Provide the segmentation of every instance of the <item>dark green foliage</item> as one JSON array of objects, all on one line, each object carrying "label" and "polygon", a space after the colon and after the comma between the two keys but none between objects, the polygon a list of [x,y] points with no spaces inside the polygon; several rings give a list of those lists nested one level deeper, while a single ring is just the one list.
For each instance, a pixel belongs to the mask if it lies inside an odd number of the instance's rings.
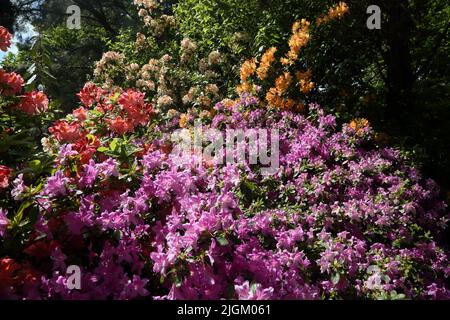
[{"label": "dark green foliage", "polygon": [[[449,98],[450,6],[446,0],[370,0],[347,0],[351,12],[342,19],[333,21],[313,31],[314,36],[307,48],[302,52],[302,61],[305,67],[312,69],[314,81],[317,85],[310,98],[337,115],[342,122],[358,117],[367,117],[377,130],[389,134],[391,144],[400,145],[406,152],[411,153],[419,164],[423,164],[425,171],[446,188],[450,187],[450,134],[447,128],[450,114]],[[297,19],[306,18],[313,22],[339,1],[325,0],[250,0],[246,1],[226,0],[195,0],[166,1],[163,14],[174,14],[177,18],[178,27],[161,37],[147,37],[150,49],[143,54],[135,49],[135,34],[139,30],[137,13],[131,1],[117,0],[90,1],[86,0],[72,1],[83,9],[83,30],[71,31],[64,28],[64,10],[70,1],[45,0],[34,17],[33,23],[48,41],[46,45],[52,59],[50,72],[57,80],[58,88],[52,86],[50,78],[41,82],[49,89],[50,96],[63,102],[63,109],[71,109],[75,100],[74,94],[91,72],[94,61],[99,59],[105,50],[123,51],[129,60],[143,64],[150,58],[160,58],[164,53],[177,54],[181,39],[188,36],[198,44],[198,57],[205,56],[214,49],[226,54],[228,67],[221,82],[221,89],[231,92],[237,81],[240,62],[252,56],[260,56],[270,45],[285,49],[292,23]],[[368,30],[366,8],[377,3],[382,9],[382,30]],[[31,63],[29,55],[19,55],[14,63],[29,67]]]}]

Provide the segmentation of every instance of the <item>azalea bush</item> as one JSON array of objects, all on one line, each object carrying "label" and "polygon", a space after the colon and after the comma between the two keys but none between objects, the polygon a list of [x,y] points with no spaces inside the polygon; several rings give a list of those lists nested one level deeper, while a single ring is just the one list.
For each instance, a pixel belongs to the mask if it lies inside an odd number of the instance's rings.
[{"label": "azalea bush", "polygon": [[[211,107],[195,106],[187,108],[177,101],[155,103],[155,95],[130,83],[122,88],[120,70],[124,56],[118,53],[107,53],[97,66],[96,75],[104,80],[99,83],[88,82],[78,95],[80,103],[72,113],[54,122],[42,142],[42,149],[52,161],[50,173],[32,178],[1,166],[1,191],[4,195],[0,211],[0,298],[12,299],[450,299],[449,252],[443,240],[449,213],[436,184],[410,165],[398,150],[388,147],[373,130],[366,119],[359,118],[340,126],[335,117],[309,101],[307,94],[314,89],[313,75],[298,59],[308,41],[310,22],[301,19],[293,25],[287,52],[272,47],[259,58],[248,59],[241,67],[238,97],[220,100]],[[199,118],[205,130],[250,129],[279,130],[280,163],[276,171],[268,175],[262,173],[262,167],[247,161],[223,164],[215,158],[200,160],[194,152],[183,162],[176,156],[172,132],[182,128],[193,134]],[[2,92],[5,101],[18,98],[17,103],[8,103],[8,112],[20,112],[31,118],[46,109],[39,92],[20,95],[22,88],[9,79]],[[67,268],[74,265],[81,268],[81,288],[71,289]],[[329,11],[318,24],[326,23],[345,14],[347,8],[341,4]],[[3,33],[0,44],[9,41]],[[183,47],[194,48],[187,40]]]},{"label": "azalea bush", "polygon": [[[77,112],[53,127],[48,147],[56,156],[54,173],[42,184],[35,186],[16,181],[12,187],[17,199],[30,199],[37,208],[34,225],[15,254],[2,259],[3,297],[67,299],[130,299],[144,297],[159,299],[304,299],[337,298],[448,298],[448,252],[438,245],[446,224],[446,206],[438,197],[438,188],[432,181],[424,179],[416,169],[406,166],[396,150],[377,146],[368,123],[360,120],[338,129],[333,116],[325,115],[319,107],[311,105],[307,114],[261,110],[256,98],[247,96],[226,105],[216,104],[217,113],[207,125],[216,128],[276,128],[280,130],[281,153],[279,170],[273,176],[263,177],[258,167],[243,163],[222,166],[211,161],[200,167],[179,162],[170,155],[171,146],[165,135],[180,124],[176,117],[158,121],[156,113],[126,133],[117,131],[109,122],[123,116],[125,121],[138,121],[126,109],[133,106],[142,110],[149,108],[142,94],[127,91],[105,92],[98,88],[91,88],[93,100],[84,113]],[[82,290],[70,290],[67,286],[66,266],[74,264],[82,266]],[[3,248],[20,245],[14,241],[14,234],[24,232],[20,226],[7,224],[2,238]],[[22,219],[31,219],[25,209]],[[14,218],[3,210],[4,217]]]},{"label": "azalea bush", "polygon": [[[0,69],[0,204],[1,210],[0,221],[0,235],[2,236],[10,223],[5,213],[6,211],[21,212],[27,205],[14,201],[15,194],[10,192],[10,185],[17,176],[30,181],[36,181],[45,174],[46,170],[51,163],[51,159],[40,149],[40,140],[46,133],[46,127],[53,117],[48,97],[41,91],[31,89],[20,74]],[[4,27],[0,27],[0,50],[6,51],[10,47],[12,36]]]}]

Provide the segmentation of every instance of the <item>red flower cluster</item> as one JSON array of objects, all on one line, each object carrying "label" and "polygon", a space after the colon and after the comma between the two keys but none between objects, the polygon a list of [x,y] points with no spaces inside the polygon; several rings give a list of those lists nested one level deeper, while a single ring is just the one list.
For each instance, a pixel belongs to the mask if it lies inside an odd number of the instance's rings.
[{"label": "red flower cluster", "polygon": [[84,106],[88,107],[92,106],[95,102],[99,102],[102,100],[102,96],[106,94],[105,90],[102,89],[98,87],[93,83],[91,82],[87,82],[81,91],[77,95]]},{"label": "red flower cluster", "polygon": [[133,132],[135,128],[139,125],[144,125],[148,122],[153,111],[151,104],[145,103],[145,94],[140,92],[129,89],[121,94],[118,101],[121,109],[120,115],[119,115],[113,119],[109,119],[108,121],[113,131],[119,134],[124,134],[128,132]]},{"label": "red flower cluster", "polygon": [[4,298],[3,295],[8,296],[8,289],[12,287],[16,288],[19,286],[25,287],[26,286],[30,287],[36,285],[41,275],[35,270],[29,266],[25,265],[21,265],[10,258],[2,258],[0,261],[0,299]]},{"label": "red flower cluster", "polygon": [[11,176],[12,170],[11,168],[1,165],[0,166],[0,189],[2,189],[7,188],[9,184],[9,180]]},{"label": "red flower cluster", "polygon": [[84,107],[80,107],[72,112],[72,113],[79,121],[83,121],[87,119],[87,111]]},{"label": "red flower cluster", "polygon": [[120,116],[117,116],[117,117],[113,119],[109,119],[108,121],[112,130],[116,133],[120,135],[122,135],[129,132],[134,132],[135,127],[134,126],[130,120],[124,119]]},{"label": "red flower cluster", "polygon": [[101,145],[101,144],[98,138],[92,135],[86,136],[88,135],[84,135],[82,138],[78,139],[78,140],[73,146],[73,150],[77,151],[80,156],[80,160],[81,164],[87,164],[97,151],[97,150]]},{"label": "red flower cluster", "polygon": [[8,73],[1,69],[0,70],[0,94],[4,96],[11,96],[19,94],[22,90],[22,85],[23,87],[24,82],[23,78],[19,75],[13,72],[12,73]]},{"label": "red flower cluster", "polygon": [[68,123],[67,121],[63,120],[57,120],[54,124],[49,130],[49,131],[59,142],[63,142],[72,143],[82,137],[83,135],[80,125],[76,122],[72,123]]},{"label": "red flower cluster", "polygon": [[21,110],[26,113],[31,114],[35,114],[43,112],[47,110],[48,109],[49,101],[47,97],[43,92],[38,91],[34,91],[30,93],[25,93],[24,98],[23,96],[21,103],[16,107],[20,110]]},{"label": "red flower cluster", "polygon": [[12,36],[8,31],[7,29],[2,26],[0,26],[0,50],[6,52],[11,45],[11,42]]}]

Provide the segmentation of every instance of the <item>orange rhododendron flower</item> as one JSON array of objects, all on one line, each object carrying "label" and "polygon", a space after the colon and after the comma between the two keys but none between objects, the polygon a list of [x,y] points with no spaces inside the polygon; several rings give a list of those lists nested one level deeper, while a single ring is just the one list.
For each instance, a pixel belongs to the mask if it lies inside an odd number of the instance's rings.
[{"label": "orange rhododendron flower", "polygon": [[283,65],[293,64],[298,58],[298,54],[301,48],[307,45],[310,39],[309,26],[310,28],[310,22],[305,19],[297,21],[293,24],[292,29],[293,34],[289,40],[289,45],[290,49],[285,58],[283,58],[280,60]]},{"label": "orange rhododendron flower", "polygon": [[290,85],[292,81],[292,77],[290,73],[289,72],[285,72],[285,73],[281,75],[276,79],[275,84],[275,85],[278,95],[280,95],[280,96],[286,92]]},{"label": "orange rhododendron flower", "polygon": [[339,2],[337,5],[329,9],[327,15],[318,17],[315,23],[319,26],[324,23],[326,23],[334,19],[341,18],[349,11],[349,9],[348,5],[344,2]]},{"label": "orange rhododendron flower", "polygon": [[244,62],[241,68],[240,73],[241,82],[243,83],[246,82],[247,79],[255,73],[257,67],[256,65],[256,61],[255,57]]},{"label": "orange rhododendron flower", "polygon": [[278,50],[274,47],[271,47],[265,52],[261,58],[261,62],[260,65],[257,70],[257,74],[260,79],[263,80],[267,77],[267,74],[271,65],[275,60],[275,52]]},{"label": "orange rhododendron flower", "polygon": [[369,126],[369,122],[367,119],[363,118],[357,118],[359,119],[355,119],[350,122],[349,127],[355,131],[358,135],[362,134],[364,130],[365,129]]},{"label": "orange rhododendron flower", "polygon": [[296,73],[296,76],[301,92],[305,94],[309,93],[314,87],[315,86],[314,82],[311,81],[312,74],[311,70],[308,69],[307,71],[303,72],[300,71]]},{"label": "orange rhododendron flower", "polygon": [[187,125],[189,121],[189,116],[185,114],[181,114],[179,121],[179,124],[180,128],[185,128]]}]

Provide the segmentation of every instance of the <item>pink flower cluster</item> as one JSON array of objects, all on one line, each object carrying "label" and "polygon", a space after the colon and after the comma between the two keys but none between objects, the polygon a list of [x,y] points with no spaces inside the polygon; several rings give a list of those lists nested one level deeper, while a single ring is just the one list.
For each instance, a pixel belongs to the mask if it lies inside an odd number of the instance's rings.
[{"label": "pink flower cluster", "polygon": [[[156,299],[435,299],[449,299],[449,253],[442,244],[442,236],[447,223],[448,211],[434,182],[423,178],[417,170],[406,165],[397,150],[376,146],[369,126],[355,129],[351,124],[339,129],[333,116],[324,114],[318,106],[311,105],[307,115],[261,109],[256,98],[245,97],[226,107],[220,103],[216,106],[217,115],[204,126],[221,129],[277,128],[280,132],[280,168],[271,176],[261,176],[261,167],[247,162],[223,165],[212,162],[206,166],[180,163],[170,154],[167,136],[178,122],[178,118],[162,117],[150,132],[137,130],[123,139],[107,123],[119,115],[140,119],[146,107],[142,95],[134,91],[96,94],[98,89],[91,86],[82,95],[86,110],[77,112],[53,127],[54,145],[57,149],[54,174],[47,179],[41,191],[34,196],[39,214],[21,255],[11,255],[0,258],[0,297],[42,299],[135,299],[145,297]],[[66,267],[75,264],[82,269],[81,290],[71,290],[67,284]],[[86,158],[78,140],[70,138],[71,126],[77,126],[76,135],[99,141]],[[4,230],[1,241],[9,241],[12,235]],[[151,120],[149,116],[135,122],[139,125]]]}]

